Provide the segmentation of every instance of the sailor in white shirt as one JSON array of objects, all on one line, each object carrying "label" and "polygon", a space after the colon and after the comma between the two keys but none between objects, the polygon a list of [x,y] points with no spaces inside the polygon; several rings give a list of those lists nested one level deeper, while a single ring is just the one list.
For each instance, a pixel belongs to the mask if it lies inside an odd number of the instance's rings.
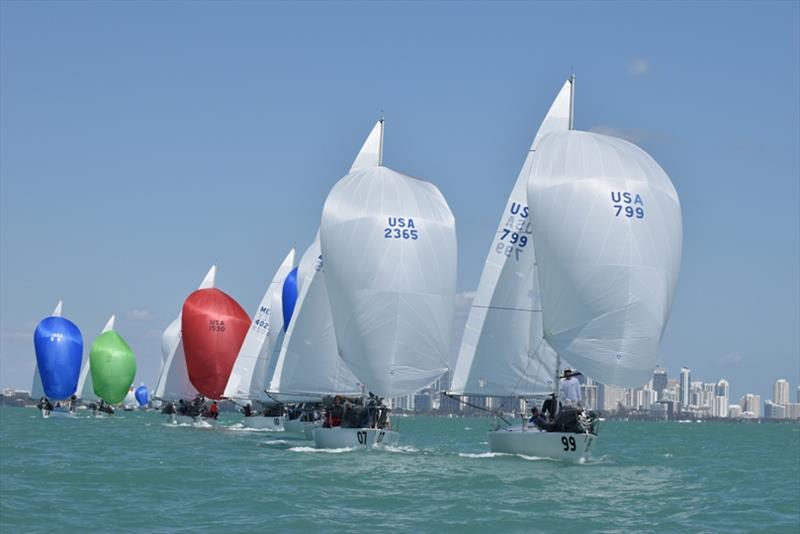
[{"label": "sailor in white shirt", "polygon": [[581,400],[581,396],[580,383],[576,377],[580,373],[575,373],[570,369],[568,368],[564,370],[564,375],[560,387],[561,400],[566,407],[577,407]]}]

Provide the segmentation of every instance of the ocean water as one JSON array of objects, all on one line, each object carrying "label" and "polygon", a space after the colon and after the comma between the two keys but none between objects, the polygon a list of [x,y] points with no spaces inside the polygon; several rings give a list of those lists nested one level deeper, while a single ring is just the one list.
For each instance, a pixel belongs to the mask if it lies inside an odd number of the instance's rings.
[{"label": "ocean water", "polygon": [[548,460],[487,453],[486,434],[492,419],[412,417],[395,419],[402,434],[402,445],[393,450],[319,451],[311,442],[282,433],[242,429],[235,414],[223,414],[216,428],[167,425],[156,412],[120,413],[108,418],[42,419],[35,409],[0,408],[0,532],[354,532],[377,531],[406,532],[800,532],[800,424],[674,423],[605,422],[590,463],[570,465]]}]

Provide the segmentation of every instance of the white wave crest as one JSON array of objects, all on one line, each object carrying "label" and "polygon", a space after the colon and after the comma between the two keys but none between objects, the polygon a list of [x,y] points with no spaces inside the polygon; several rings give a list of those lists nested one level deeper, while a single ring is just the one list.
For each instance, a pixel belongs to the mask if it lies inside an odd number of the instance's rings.
[{"label": "white wave crest", "polygon": [[302,452],[323,453],[336,454],[349,452],[357,450],[355,448],[348,448],[350,447],[342,448],[329,449],[321,448],[320,449],[313,447],[292,447],[287,450],[294,452]]}]

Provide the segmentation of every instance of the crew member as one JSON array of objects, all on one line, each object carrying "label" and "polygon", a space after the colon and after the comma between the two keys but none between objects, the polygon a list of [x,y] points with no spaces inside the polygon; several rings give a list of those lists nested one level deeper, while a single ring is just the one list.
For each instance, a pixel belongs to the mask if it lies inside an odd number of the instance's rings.
[{"label": "crew member", "polygon": [[576,377],[578,373],[574,373],[571,369],[567,368],[564,372],[564,376],[560,386],[561,395],[564,405],[570,407],[578,407],[581,400],[581,396],[580,383]]}]

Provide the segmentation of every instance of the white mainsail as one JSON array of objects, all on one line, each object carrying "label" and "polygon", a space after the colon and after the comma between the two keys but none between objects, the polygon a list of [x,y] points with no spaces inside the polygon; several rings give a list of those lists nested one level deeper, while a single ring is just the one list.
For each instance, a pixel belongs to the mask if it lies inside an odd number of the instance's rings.
[{"label": "white mainsail", "polygon": [[518,395],[522,396],[553,390],[556,354],[543,340],[541,303],[531,221],[527,198],[527,183],[533,157],[540,139],[550,131],[566,131],[570,128],[572,81],[568,80],[562,87],[541,124],[535,136],[507,203],[487,257],[475,297],[470,310],[452,379],[451,393],[496,396]]},{"label": "white mainsail", "polygon": [[324,270],[340,356],[358,379],[372,392],[383,397],[395,397],[410,394],[430,384],[446,370],[454,306],[456,275],[456,235],[454,218],[441,192],[433,185],[381,166],[381,145],[383,122],[379,120],[355,161],[354,168],[333,187],[324,204],[320,230],[321,249],[325,262]]},{"label": "white mainsail", "polygon": [[[253,321],[242,344],[224,392],[224,397],[247,400],[265,400],[265,389],[269,381],[268,370],[278,336],[278,331],[282,329],[282,322],[275,322],[276,315],[273,310],[274,295],[282,291],[284,280],[295,265],[295,250],[291,249],[279,267],[265,293],[254,316]],[[278,308],[281,308],[280,299],[278,299]],[[281,318],[282,314],[276,317]]]},{"label": "white mainsail", "polygon": [[[166,400],[186,399],[195,397],[198,393],[189,379],[181,336],[181,313],[166,329],[162,337],[162,355],[164,359],[155,392],[154,398]],[[215,284],[216,266],[212,266],[201,283],[198,289],[213,288]]]},{"label": "white mainsail", "polygon": [[549,132],[539,143],[532,165],[528,185],[528,200],[533,214],[534,236],[542,295],[544,333],[546,341],[562,356],[586,375],[603,383],[623,387],[637,387],[649,379],[656,364],[658,348],[672,304],[681,257],[682,227],[680,202],[670,179],[660,166],[643,150],[624,140],[587,132]]},{"label": "white mainsail", "polygon": [[[34,371],[32,381],[32,386],[30,396],[33,399],[39,399],[45,396],[45,394],[41,378],[38,367],[38,362],[35,361]],[[51,316],[56,317],[62,317],[63,301],[59,300]],[[77,391],[81,391],[79,386]],[[88,355],[87,360],[88,362]],[[88,370],[88,363],[87,368]]]},{"label": "white mainsail", "polygon": [[269,389],[271,395],[307,401],[320,399],[324,396],[337,394],[356,395],[361,393],[360,385],[339,356],[325,278],[320,272],[322,268],[322,257],[318,232],[314,241],[303,255],[298,267],[298,280],[299,292],[292,319],[286,332]]}]

